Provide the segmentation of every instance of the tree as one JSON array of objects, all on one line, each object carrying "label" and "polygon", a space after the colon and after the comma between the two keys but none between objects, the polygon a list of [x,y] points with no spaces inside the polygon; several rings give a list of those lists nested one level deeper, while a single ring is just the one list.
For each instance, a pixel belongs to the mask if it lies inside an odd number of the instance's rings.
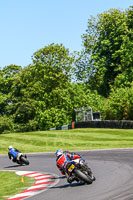
[{"label": "tree", "polygon": [[[85,34],[82,35],[84,50],[81,57],[83,61],[81,66],[78,65],[78,67],[81,67],[84,74],[86,74],[88,84],[90,89],[94,89],[98,91],[100,95],[108,96],[110,91],[111,86],[113,86],[117,78],[126,71],[131,72],[128,78],[132,75],[131,64],[132,66],[133,56],[128,52],[133,51],[132,45],[133,45],[132,41],[132,37],[131,32],[132,34],[131,19],[132,9],[130,9],[126,12],[115,9],[110,9],[110,10],[100,14],[96,17],[91,17],[88,21],[88,26]],[[129,81],[131,81],[131,77],[130,79]]]},{"label": "tree", "polygon": [[5,93],[3,94],[8,94],[10,92],[13,82],[13,81],[15,77],[21,70],[22,69],[21,66],[13,65],[8,65],[10,66],[6,66],[1,70],[0,71],[0,78],[1,76],[0,85],[0,92]]},{"label": "tree", "polygon": [[114,89],[116,90],[112,89],[109,97],[106,101],[104,105],[104,111],[105,119],[116,120],[133,120],[133,114],[132,116],[133,110],[133,85],[130,87],[118,88]]},{"label": "tree", "polygon": [[129,7],[131,8],[127,9],[125,13],[126,15],[127,33],[125,37],[124,36],[123,45],[122,43],[120,51],[121,55],[121,64],[120,69],[122,73],[118,74],[118,75],[115,80],[114,84],[115,88],[120,87],[132,87],[133,75],[133,69],[132,65],[133,61],[133,7]]},{"label": "tree", "polygon": [[[12,95],[11,93],[12,104],[9,105],[8,110],[14,117],[16,123],[28,123],[29,120],[37,120],[39,123],[39,127],[45,128],[45,123],[49,112],[49,119],[53,120],[48,124],[55,124],[55,118],[50,117],[52,112],[53,113],[57,112],[55,116],[60,115],[60,110],[64,108],[63,116],[65,112],[66,117],[63,117],[65,121],[67,117],[67,109],[69,100],[68,101],[69,95],[67,96],[70,85],[71,78],[71,74],[73,59],[69,52],[69,50],[65,48],[61,43],[61,45],[55,44],[51,44],[48,46],[46,46],[33,54],[33,64],[30,65],[24,68],[14,80],[12,88]],[[61,124],[61,120],[60,121]]]},{"label": "tree", "polygon": [[11,103],[10,94],[11,90],[12,92],[12,87],[14,80],[17,75],[21,70],[22,69],[21,66],[13,65],[8,65],[10,66],[6,66],[1,70],[0,71],[0,115],[3,115],[8,113],[7,109],[5,108]]}]

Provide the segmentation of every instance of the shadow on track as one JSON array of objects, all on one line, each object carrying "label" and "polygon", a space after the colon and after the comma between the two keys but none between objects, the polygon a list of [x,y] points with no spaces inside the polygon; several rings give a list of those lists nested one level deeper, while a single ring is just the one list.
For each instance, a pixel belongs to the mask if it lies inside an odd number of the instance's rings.
[{"label": "shadow on track", "polygon": [[3,168],[7,168],[20,167],[24,165],[22,165],[14,165],[5,167]]},{"label": "shadow on track", "polygon": [[[50,188],[50,189],[61,188],[74,187],[76,187],[81,186],[86,184],[83,182],[76,182],[74,183],[69,184],[69,183],[64,185],[56,186]],[[59,177],[50,178],[54,180],[57,179],[63,179],[67,177],[65,176],[59,176],[61,177],[57,176]]]},{"label": "shadow on track", "polygon": [[59,177],[60,176],[56,177],[50,178],[54,180],[57,179],[63,179],[67,177],[65,176],[61,176]]},{"label": "shadow on track", "polygon": [[86,185],[83,183],[71,183],[73,184],[68,184],[57,186],[52,187],[49,189],[62,188],[75,187]]}]

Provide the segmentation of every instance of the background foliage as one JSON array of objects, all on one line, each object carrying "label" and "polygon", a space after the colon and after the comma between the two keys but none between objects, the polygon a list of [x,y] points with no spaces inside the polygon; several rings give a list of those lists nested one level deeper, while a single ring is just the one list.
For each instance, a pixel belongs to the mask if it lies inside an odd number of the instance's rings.
[{"label": "background foliage", "polygon": [[75,115],[74,109],[85,106],[91,106],[94,111],[100,111],[101,113],[102,119],[133,120],[132,110],[133,112],[133,52],[133,7],[129,7],[127,10],[123,11],[116,9],[112,9],[100,14],[96,17],[91,16],[88,20],[86,32],[82,36],[83,50],[79,52],[70,53],[68,48],[67,48],[62,44],[55,44],[53,43],[35,52],[32,57],[32,63],[23,68],[21,66],[13,65],[6,66],[0,69],[0,133],[18,131],[45,130],[57,126],[71,123],[75,118],[74,113]]}]

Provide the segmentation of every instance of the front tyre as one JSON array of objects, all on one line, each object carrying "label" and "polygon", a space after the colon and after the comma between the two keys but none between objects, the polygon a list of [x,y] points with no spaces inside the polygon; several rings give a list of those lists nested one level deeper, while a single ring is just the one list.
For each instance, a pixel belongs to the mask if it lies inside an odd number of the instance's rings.
[{"label": "front tyre", "polygon": [[90,184],[94,181],[91,179],[92,178],[88,176],[84,174],[84,173],[77,169],[75,169],[74,172],[78,178],[82,181],[83,181],[88,184]]},{"label": "front tyre", "polygon": [[29,165],[29,162],[25,157],[21,156],[21,158],[20,158],[22,163],[26,164],[24,165]]}]

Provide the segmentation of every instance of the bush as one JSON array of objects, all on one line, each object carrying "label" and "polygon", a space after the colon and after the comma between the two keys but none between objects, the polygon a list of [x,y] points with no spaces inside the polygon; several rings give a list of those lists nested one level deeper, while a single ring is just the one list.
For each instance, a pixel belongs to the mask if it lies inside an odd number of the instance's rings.
[{"label": "bush", "polygon": [[112,90],[109,97],[106,101],[106,103],[104,107],[105,115],[105,119],[112,120],[133,120],[133,114],[132,116],[133,110],[133,87],[130,88],[126,87],[124,88],[119,88],[115,90]]},{"label": "bush", "polygon": [[29,122],[28,123],[24,123],[18,124],[16,122],[15,127],[15,132],[25,132],[34,131],[38,129],[38,122],[34,120],[29,120]]},{"label": "bush", "polygon": [[53,108],[46,110],[43,112],[40,111],[38,114],[38,118],[37,116],[38,120],[39,128],[41,130],[47,130],[54,127],[59,126],[61,126],[65,124],[68,124],[69,122],[66,111],[64,109],[60,109]]},{"label": "bush", "polygon": [[14,126],[13,119],[6,116],[0,116],[0,134],[5,133],[10,133],[14,131]]}]

